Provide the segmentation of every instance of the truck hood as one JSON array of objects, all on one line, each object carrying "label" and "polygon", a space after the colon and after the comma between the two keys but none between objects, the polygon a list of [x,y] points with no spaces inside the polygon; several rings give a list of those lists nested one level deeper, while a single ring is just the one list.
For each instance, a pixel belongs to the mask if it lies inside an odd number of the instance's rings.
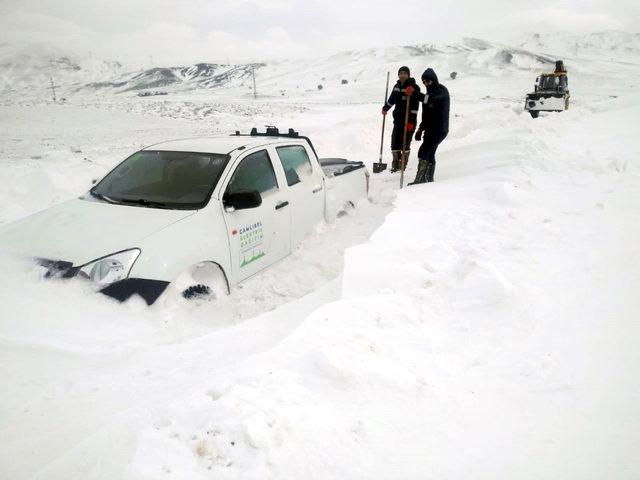
[{"label": "truck hood", "polygon": [[35,214],[10,224],[0,230],[0,249],[15,254],[48,259],[68,261],[78,266],[109,254],[136,247],[138,242],[156,232],[197,212],[190,210],[174,210],[118,205],[90,200],[74,199]]}]

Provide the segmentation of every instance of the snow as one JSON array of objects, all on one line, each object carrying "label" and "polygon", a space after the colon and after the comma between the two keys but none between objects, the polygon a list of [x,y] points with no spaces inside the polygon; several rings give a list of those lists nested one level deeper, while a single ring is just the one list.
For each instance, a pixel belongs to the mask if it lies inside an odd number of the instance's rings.
[{"label": "snow", "polygon": [[[173,91],[161,100],[112,93],[68,95],[66,104],[51,104],[42,96],[4,95],[0,109],[0,226],[85,192],[90,183],[134,150],[160,141],[232,132],[266,124],[295,128],[312,138],[320,155],[377,162],[384,71],[408,63],[415,73],[432,65],[452,94],[451,133],[439,148],[435,183],[398,190],[398,177],[387,172],[372,176],[371,197],[336,222],[320,225],[291,256],[241,285],[224,308],[206,303],[148,307],[138,298],[123,304],[93,294],[83,283],[41,281],[34,266],[0,256],[0,377],[4,389],[0,401],[0,477],[44,479],[189,479],[326,478],[481,479],[490,478],[635,479],[640,469],[640,321],[640,201],[638,64],[609,60],[583,40],[579,58],[564,59],[570,75],[571,107],[566,113],[543,113],[534,121],[522,108],[536,75],[549,68],[532,59],[551,52],[522,43],[516,49],[470,39],[464,45],[443,47],[410,56],[405,48],[351,52],[293,67],[286,62],[267,65],[256,102],[240,89]],[[624,40],[603,33],[607,52]],[[412,180],[417,162],[412,153],[407,178]],[[328,79],[322,92],[314,88],[322,76]],[[557,45],[557,39],[536,39],[543,45]],[[460,72],[456,80],[447,79],[450,69]],[[504,64],[507,49],[515,60]]]}]

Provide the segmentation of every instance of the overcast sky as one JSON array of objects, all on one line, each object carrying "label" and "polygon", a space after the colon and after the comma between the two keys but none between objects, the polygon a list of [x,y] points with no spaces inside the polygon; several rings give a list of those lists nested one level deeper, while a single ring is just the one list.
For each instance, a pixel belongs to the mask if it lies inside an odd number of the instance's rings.
[{"label": "overcast sky", "polygon": [[234,62],[322,55],[350,49],[404,44],[453,42],[467,35],[497,41],[505,41],[521,32],[555,32],[582,33],[609,30],[639,31],[640,11],[637,0],[548,1],[544,0],[440,1],[319,0],[153,0],[0,0],[0,43],[43,42],[69,50],[90,51],[96,56],[117,59],[145,60],[152,56],[156,63],[189,63],[200,61]]}]

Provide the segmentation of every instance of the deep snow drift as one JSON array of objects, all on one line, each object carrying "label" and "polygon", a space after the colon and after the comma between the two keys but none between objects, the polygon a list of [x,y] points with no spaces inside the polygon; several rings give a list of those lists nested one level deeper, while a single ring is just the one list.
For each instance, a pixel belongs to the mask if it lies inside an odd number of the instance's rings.
[{"label": "deep snow drift", "polygon": [[[640,469],[640,295],[640,166],[640,96],[635,85],[640,68],[628,55],[622,62],[582,46],[577,58],[566,57],[573,103],[567,112],[531,119],[521,107],[535,76],[548,68],[534,59],[556,52],[531,48],[504,64],[503,47],[469,40],[455,48],[422,49],[412,58],[403,48],[336,55],[294,73],[288,65],[269,65],[273,83],[257,101],[238,89],[175,91],[164,97],[143,98],[128,94],[79,92],[62,105],[6,94],[0,107],[0,223],[6,223],[85,191],[92,181],[135,149],[164,139],[232,131],[267,124],[293,126],[312,138],[321,155],[376,161],[384,71],[406,63],[416,72],[433,65],[452,94],[452,131],[439,150],[436,183],[398,190],[398,177],[387,172],[372,177],[371,200],[334,223],[321,225],[291,257],[248,281],[232,294],[234,310],[222,312],[205,302],[165,311],[134,300],[122,305],[83,290],[78,282],[42,282],[33,268],[3,256],[0,277],[0,380],[1,478],[83,479],[240,478],[635,479]],[[337,79],[322,90],[294,89],[296,80],[314,86],[321,77]],[[337,80],[350,68],[366,73],[344,87]],[[460,73],[455,82],[445,77],[453,68]],[[407,178],[416,172],[413,155]]]}]

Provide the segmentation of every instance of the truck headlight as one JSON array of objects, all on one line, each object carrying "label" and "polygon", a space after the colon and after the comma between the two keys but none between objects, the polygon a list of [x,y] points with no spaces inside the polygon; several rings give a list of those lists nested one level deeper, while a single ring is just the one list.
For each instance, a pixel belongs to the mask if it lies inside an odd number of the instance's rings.
[{"label": "truck headlight", "polygon": [[80,267],[79,275],[83,277],[87,278],[100,285],[107,285],[127,278],[134,263],[142,251],[136,248],[120,252],[95,260]]}]

